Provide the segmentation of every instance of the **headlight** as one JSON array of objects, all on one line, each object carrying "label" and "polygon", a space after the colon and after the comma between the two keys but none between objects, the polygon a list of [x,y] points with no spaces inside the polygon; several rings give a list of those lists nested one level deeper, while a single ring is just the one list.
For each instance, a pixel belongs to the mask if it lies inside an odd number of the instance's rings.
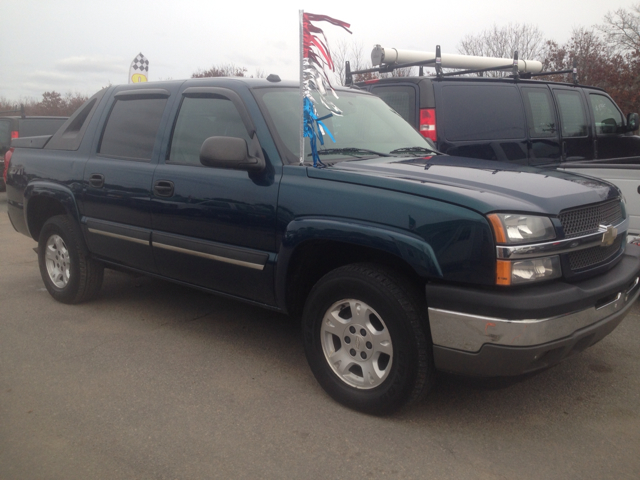
[{"label": "headlight", "polygon": [[499,285],[516,285],[548,280],[561,277],[562,273],[559,256],[555,256],[543,257],[517,261],[498,260],[496,282]]},{"label": "headlight", "polygon": [[489,214],[488,218],[492,226],[497,243],[502,244],[513,245],[546,241],[554,239],[556,237],[553,225],[548,217],[531,215],[500,213],[498,214]]},{"label": "headlight", "polygon": [[[535,215],[501,213],[487,215],[491,225],[498,245],[521,245],[531,243],[537,243],[552,240],[556,238],[555,230],[551,221],[548,217]],[[519,260],[506,260],[498,259],[496,263],[496,284],[505,286],[532,283],[561,277],[562,273],[559,255]]]}]

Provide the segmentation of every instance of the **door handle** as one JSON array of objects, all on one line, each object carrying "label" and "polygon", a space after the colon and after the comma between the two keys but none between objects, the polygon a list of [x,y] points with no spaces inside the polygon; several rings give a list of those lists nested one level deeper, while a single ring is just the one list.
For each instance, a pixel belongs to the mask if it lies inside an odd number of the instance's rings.
[{"label": "door handle", "polygon": [[174,192],[174,185],[172,181],[159,180],[154,183],[153,190],[155,195],[165,197],[169,197],[173,196]]},{"label": "door handle", "polygon": [[102,188],[104,185],[104,175],[100,174],[91,174],[89,181],[90,185],[97,188]]}]

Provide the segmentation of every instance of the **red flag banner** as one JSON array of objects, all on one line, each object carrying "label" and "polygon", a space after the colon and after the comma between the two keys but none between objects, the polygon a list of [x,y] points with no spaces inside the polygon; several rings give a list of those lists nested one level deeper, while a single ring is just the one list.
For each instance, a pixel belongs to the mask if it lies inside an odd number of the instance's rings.
[{"label": "red flag banner", "polygon": [[331,84],[327,71],[335,71],[334,65],[327,39],[322,29],[312,22],[326,22],[342,28],[350,33],[350,24],[328,16],[301,12],[301,89],[303,118],[301,129],[300,162],[304,163],[304,137],[310,138],[314,166],[323,166],[317,153],[316,138],[323,146],[325,133],[333,139],[332,135],[317,116],[314,99],[310,92],[317,91],[320,102],[333,114],[338,115],[342,114],[339,108],[326,98],[327,93],[331,92],[334,97],[338,98]]}]

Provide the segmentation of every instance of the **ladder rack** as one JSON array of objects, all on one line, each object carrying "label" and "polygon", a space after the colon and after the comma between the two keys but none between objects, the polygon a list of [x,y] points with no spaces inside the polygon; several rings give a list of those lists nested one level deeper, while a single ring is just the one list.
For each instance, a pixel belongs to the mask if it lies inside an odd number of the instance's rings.
[{"label": "ladder rack", "polygon": [[[512,70],[508,78],[513,78],[514,80],[527,79],[534,77],[564,74],[572,73],[572,83],[578,85],[577,68],[577,62],[574,58],[572,70],[550,71],[546,72],[542,71],[537,72],[527,71],[521,72],[522,62],[526,65],[528,61],[519,60],[517,51],[515,50],[511,64],[495,65],[489,67],[464,69],[451,72],[443,72],[441,47],[437,44],[435,55],[431,58],[423,60],[400,63],[384,63],[384,52],[381,56],[379,51],[385,52],[378,44],[372,52],[372,64],[379,60],[379,66],[363,70],[351,71],[349,61],[345,61],[345,82],[347,86],[353,85],[353,75],[372,73],[390,73],[397,69],[419,66],[419,76],[424,76],[424,67],[435,67],[437,78],[470,74],[479,74],[491,71],[501,71]],[[501,60],[508,61],[508,59],[501,59],[473,56],[467,56],[474,64],[483,63],[478,60],[484,60],[495,62]],[[461,60],[466,56],[455,55],[456,65],[464,64]],[[400,51],[415,55],[421,52],[414,52]],[[428,52],[424,52],[424,55],[433,55]]]}]

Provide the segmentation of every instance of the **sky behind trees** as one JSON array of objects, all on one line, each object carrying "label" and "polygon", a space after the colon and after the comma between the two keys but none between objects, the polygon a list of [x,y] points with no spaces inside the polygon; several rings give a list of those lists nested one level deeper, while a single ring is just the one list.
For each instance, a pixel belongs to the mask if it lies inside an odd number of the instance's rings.
[{"label": "sky behind trees", "polygon": [[328,25],[325,30],[331,43],[346,39],[361,43],[367,56],[375,43],[388,47],[431,51],[440,43],[444,52],[455,53],[465,35],[478,33],[495,25],[501,26],[511,22],[531,24],[539,28],[545,37],[560,44],[568,41],[574,28],[601,24],[607,12],[630,7],[634,2],[618,0],[599,1],[541,0],[534,2],[452,0],[448,2],[415,2],[380,4],[326,0],[322,2],[300,2],[285,0],[276,3],[255,1],[231,2],[146,0],[132,1],[62,0],[47,3],[40,0],[2,0],[3,26],[0,30],[0,97],[12,100],[41,97],[44,91],[89,95],[109,84],[126,83],[130,61],[141,51],[150,61],[149,80],[188,78],[196,71],[231,63],[247,69],[247,75],[275,73],[286,79],[298,79],[299,39],[298,9],[328,15],[351,23],[352,36]]}]

